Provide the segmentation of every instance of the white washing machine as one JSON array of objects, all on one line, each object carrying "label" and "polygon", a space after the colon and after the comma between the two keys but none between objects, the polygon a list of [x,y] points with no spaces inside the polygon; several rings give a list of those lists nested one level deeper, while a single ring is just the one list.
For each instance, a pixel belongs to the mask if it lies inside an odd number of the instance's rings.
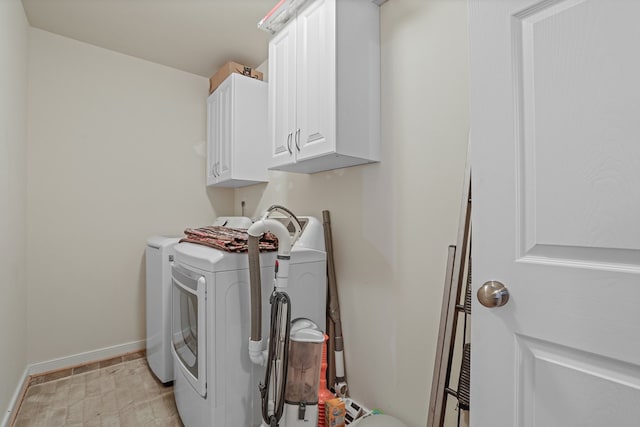
[{"label": "white washing machine", "polygon": [[[264,368],[254,364],[249,360],[248,347],[250,332],[250,291],[247,253],[229,253],[191,243],[181,243],[175,246],[175,257],[172,269],[173,297],[172,333],[175,377],[174,392],[177,408],[185,427],[238,427],[259,426],[261,422],[261,404],[258,385],[264,378]],[[325,329],[326,293],[326,257],[322,224],[314,217],[299,217],[304,226],[302,234],[292,249],[287,292],[291,299],[291,318],[306,317]],[[273,289],[275,252],[264,253],[260,255],[262,283],[262,335],[265,342],[268,335],[270,311],[269,298]]]},{"label": "white washing machine", "polygon": [[[174,255],[174,247],[183,236],[167,236],[158,235],[149,237],[145,252],[146,266],[146,356],[151,370],[162,383],[168,383],[174,380],[173,358],[171,352],[171,267]],[[251,219],[246,217],[219,217],[211,224],[239,228],[249,228],[252,223]]]}]

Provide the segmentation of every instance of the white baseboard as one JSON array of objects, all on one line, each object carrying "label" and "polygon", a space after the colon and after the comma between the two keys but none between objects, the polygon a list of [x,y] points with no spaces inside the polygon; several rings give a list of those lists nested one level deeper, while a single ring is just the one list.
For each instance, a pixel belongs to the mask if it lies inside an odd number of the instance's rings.
[{"label": "white baseboard", "polygon": [[146,348],[146,339],[127,343],[86,352],[55,359],[48,361],[35,363],[27,366],[17,386],[13,396],[5,413],[0,423],[0,427],[9,427],[8,423],[19,402],[23,388],[26,384],[30,376],[84,364],[90,362],[107,359],[125,354],[126,353],[138,351]]},{"label": "white baseboard", "polygon": [[26,384],[28,377],[28,366],[24,371],[19,381],[13,396],[5,413],[0,423],[0,427],[9,427],[9,422],[11,418],[13,413],[17,408],[16,408],[19,402],[23,388]]},{"label": "white baseboard", "polygon": [[22,375],[7,409],[0,423],[0,427],[9,427],[9,422],[19,402],[23,388],[27,386],[27,382],[30,376],[40,374],[51,371],[68,368],[90,362],[107,359],[136,351],[143,350],[146,348],[146,340],[140,340],[89,351],[42,362],[34,363],[26,367]]},{"label": "white baseboard", "polygon": [[115,357],[127,353],[142,350],[146,348],[146,339],[99,349],[55,359],[48,361],[35,363],[28,366],[28,375],[35,375],[47,372],[71,367],[99,360],[107,359],[111,357]]}]

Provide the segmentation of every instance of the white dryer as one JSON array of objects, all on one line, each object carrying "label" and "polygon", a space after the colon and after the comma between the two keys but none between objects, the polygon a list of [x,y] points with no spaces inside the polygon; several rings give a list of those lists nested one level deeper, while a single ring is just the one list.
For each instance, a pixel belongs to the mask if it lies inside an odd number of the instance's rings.
[{"label": "white dryer", "polygon": [[[247,253],[230,253],[191,243],[181,243],[175,246],[175,256],[172,271],[172,347],[175,373],[174,392],[177,408],[185,427],[235,427],[259,426],[261,422],[261,404],[258,385],[264,378],[264,369],[250,362],[248,351],[250,328],[250,299],[248,257]],[[291,299],[291,318],[306,317],[325,329],[326,293],[326,257],[322,224],[313,217],[298,217],[304,224],[302,234],[291,250],[288,293]],[[268,337],[270,307],[269,298],[273,289],[275,252],[261,253],[262,297],[262,336]]]},{"label": "white dryer", "polygon": [[174,380],[173,363],[170,348],[171,339],[170,332],[170,309],[171,265],[174,255],[174,247],[181,238],[177,236],[166,236],[159,235],[148,238],[145,253],[146,265],[146,355],[149,367],[158,379],[163,383],[168,383]]},{"label": "white dryer", "polygon": [[[157,235],[148,238],[145,253],[146,277],[146,357],[151,370],[162,383],[168,383],[174,380],[173,358],[171,352],[171,267],[174,255],[174,247],[183,236],[169,236]],[[236,228],[248,228],[253,224],[249,217],[218,217],[212,225],[226,226]]]}]

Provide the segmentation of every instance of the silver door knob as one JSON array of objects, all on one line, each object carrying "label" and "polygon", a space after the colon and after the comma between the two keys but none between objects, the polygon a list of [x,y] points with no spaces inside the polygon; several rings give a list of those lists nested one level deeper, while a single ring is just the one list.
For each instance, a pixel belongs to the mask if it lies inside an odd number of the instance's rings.
[{"label": "silver door knob", "polygon": [[509,300],[509,294],[508,290],[501,282],[495,281],[488,281],[479,288],[477,294],[477,298],[482,305],[489,308],[500,307],[505,305]]}]

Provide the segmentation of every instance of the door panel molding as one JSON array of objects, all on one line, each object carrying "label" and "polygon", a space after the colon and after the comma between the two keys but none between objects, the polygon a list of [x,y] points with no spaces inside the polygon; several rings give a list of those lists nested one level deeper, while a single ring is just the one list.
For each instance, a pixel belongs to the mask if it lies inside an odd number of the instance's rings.
[{"label": "door panel molding", "polygon": [[[624,413],[628,423],[619,426],[635,426],[640,418],[640,408],[637,404],[640,400],[640,373],[636,366],[617,360],[542,340],[516,334],[517,356],[517,367],[516,384],[519,389],[516,413],[518,427],[554,427],[574,425],[587,426],[600,426],[609,425],[610,420],[615,419],[611,414]],[[589,409],[596,405],[600,407],[607,407],[606,411],[595,413]]]},{"label": "door panel molding", "polygon": [[[511,39],[515,121],[517,198],[517,239],[518,259],[530,262],[551,262],[570,266],[593,263],[605,269],[629,269],[637,272],[640,267],[640,222],[634,200],[640,199],[640,188],[635,180],[640,166],[640,146],[636,141],[640,134],[640,125],[637,119],[640,109],[629,111],[629,101],[640,97],[637,81],[640,70],[640,64],[628,50],[620,47],[629,44],[629,33],[624,27],[635,25],[635,17],[626,17],[619,11],[595,0],[547,0],[534,4],[511,16]],[[607,21],[608,14],[611,21],[615,20],[624,28],[612,30],[610,25],[596,25],[601,20]],[[604,57],[616,64],[601,64]],[[640,6],[631,4],[640,15]],[[593,53],[608,54],[601,58]]]}]

